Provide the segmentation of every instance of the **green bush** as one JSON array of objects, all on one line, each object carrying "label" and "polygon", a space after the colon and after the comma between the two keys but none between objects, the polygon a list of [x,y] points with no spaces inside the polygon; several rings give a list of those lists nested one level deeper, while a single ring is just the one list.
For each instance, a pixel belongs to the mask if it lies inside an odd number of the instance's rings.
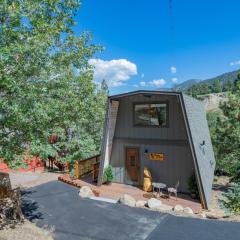
[{"label": "green bush", "polygon": [[220,200],[224,208],[225,208],[231,212],[234,213],[240,213],[240,183],[238,183],[231,187],[228,192],[223,194],[223,196],[226,198],[221,200]]},{"label": "green bush", "polygon": [[20,168],[27,168],[27,165],[24,161],[22,156],[15,156],[15,160],[7,162],[8,166],[12,169],[16,170]]},{"label": "green bush", "polygon": [[196,180],[195,175],[193,175],[189,178],[188,185],[188,189],[191,195],[195,195],[196,198],[200,197],[199,196],[198,188]]},{"label": "green bush", "polygon": [[110,165],[106,167],[104,171],[104,181],[107,182],[112,182],[113,178],[114,178],[113,169],[111,165]]}]

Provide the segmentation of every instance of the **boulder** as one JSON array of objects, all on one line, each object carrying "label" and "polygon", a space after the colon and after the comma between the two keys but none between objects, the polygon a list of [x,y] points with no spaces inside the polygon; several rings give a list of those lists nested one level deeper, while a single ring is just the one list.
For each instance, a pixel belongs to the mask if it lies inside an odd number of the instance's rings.
[{"label": "boulder", "polygon": [[176,212],[182,212],[184,208],[180,205],[178,204],[176,205],[175,206],[173,210]]},{"label": "boulder", "polygon": [[152,198],[148,200],[147,203],[147,204],[149,208],[154,210],[158,210],[162,204],[163,203],[159,200],[154,198]]},{"label": "boulder", "polygon": [[138,200],[137,202],[136,200],[136,207],[145,207],[147,203],[147,202],[142,200]]},{"label": "boulder", "polygon": [[157,206],[157,210],[163,212],[168,212],[172,211],[172,206],[170,206],[165,204],[161,204],[158,208]]},{"label": "boulder", "polygon": [[183,207],[183,212],[189,214],[194,214],[193,210],[189,207],[185,207],[184,209]]},{"label": "boulder", "polygon": [[125,194],[121,196],[118,202],[120,203],[131,207],[135,207],[136,204],[136,200],[131,196],[127,194]]},{"label": "boulder", "polygon": [[94,193],[93,192],[89,186],[85,186],[81,187],[79,192],[79,196],[83,198],[87,198],[94,197]]},{"label": "boulder", "polygon": [[200,217],[204,219],[206,219],[206,214],[207,213],[203,212],[199,214]]},{"label": "boulder", "polygon": [[206,217],[206,218],[213,219],[218,219],[223,218],[223,214],[211,212],[207,212],[205,213]]},{"label": "boulder", "polygon": [[20,197],[20,190],[18,187],[17,189],[11,190],[11,192],[10,197],[0,198],[0,230],[4,229],[5,228],[12,227],[14,228],[18,223],[23,222],[24,218],[21,210]]},{"label": "boulder", "polygon": [[11,192],[12,190],[10,178],[8,173],[6,173],[0,172],[0,199],[4,198],[9,197],[11,196]]}]

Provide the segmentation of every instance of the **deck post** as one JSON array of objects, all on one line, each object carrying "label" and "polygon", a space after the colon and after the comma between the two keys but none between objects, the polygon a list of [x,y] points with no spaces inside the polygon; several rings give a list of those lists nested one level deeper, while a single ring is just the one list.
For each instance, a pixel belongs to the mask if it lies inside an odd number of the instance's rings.
[{"label": "deck post", "polygon": [[79,164],[78,160],[76,160],[75,165],[75,175],[78,180],[79,178]]}]

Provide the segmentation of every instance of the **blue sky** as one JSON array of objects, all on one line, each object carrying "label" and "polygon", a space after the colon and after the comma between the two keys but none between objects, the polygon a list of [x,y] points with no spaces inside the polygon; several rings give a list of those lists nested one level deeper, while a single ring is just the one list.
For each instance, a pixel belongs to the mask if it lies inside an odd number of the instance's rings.
[{"label": "blue sky", "polygon": [[101,53],[97,54],[91,62],[95,67],[95,80],[99,81],[104,77],[109,82],[111,94],[141,89],[154,89],[173,86],[173,82],[181,82],[191,79],[206,79],[222,73],[235,70],[240,67],[240,21],[239,14],[240,0],[147,0],[123,0],[119,1],[109,0],[82,0],[82,5],[76,17],[78,25],[74,28],[76,35],[85,30],[91,30],[94,43],[104,46],[105,50]]}]

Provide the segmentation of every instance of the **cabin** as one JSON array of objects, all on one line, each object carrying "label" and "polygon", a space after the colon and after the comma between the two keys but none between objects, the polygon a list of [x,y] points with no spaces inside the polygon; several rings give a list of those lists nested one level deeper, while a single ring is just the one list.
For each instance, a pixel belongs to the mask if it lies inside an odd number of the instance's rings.
[{"label": "cabin", "polygon": [[189,193],[188,186],[189,179],[193,175],[195,176],[203,208],[208,209],[210,202],[212,185],[214,174],[215,160],[205,111],[201,102],[180,92],[160,91],[146,91],[144,90],[125,93],[117,95],[109,96],[107,106],[104,130],[101,149],[100,163],[98,175],[98,185],[103,184],[103,179],[104,169],[110,164],[114,170],[114,181],[121,183],[133,185],[141,187],[143,184],[143,172],[145,166],[151,171],[154,182],[161,182],[172,188],[179,181],[179,186],[178,191],[182,193]]}]

